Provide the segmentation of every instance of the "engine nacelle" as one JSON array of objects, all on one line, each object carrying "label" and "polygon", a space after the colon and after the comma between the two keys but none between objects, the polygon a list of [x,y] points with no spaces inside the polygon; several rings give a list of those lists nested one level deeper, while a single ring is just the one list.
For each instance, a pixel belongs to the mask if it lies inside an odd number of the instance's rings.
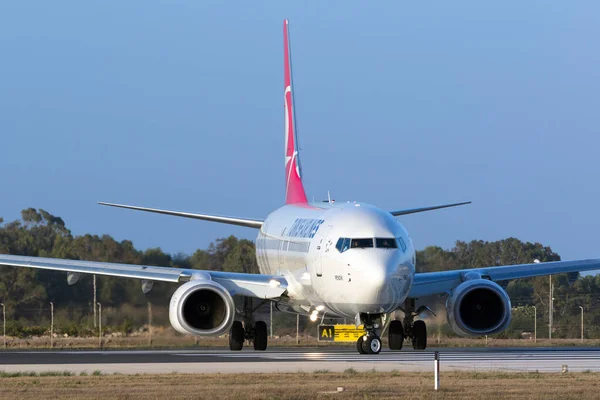
[{"label": "engine nacelle", "polygon": [[235,316],[235,309],[234,302],[230,294],[222,285],[210,280],[198,280],[185,283],[176,290],[170,301],[169,314],[171,325],[180,333],[202,336],[218,336],[227,333],[232,326]]},{"label": "engine nacelle", "polygon": [[500,332],[507,328],[511,320],[511,304],[509,296],[501,286],[489,280],[483,279],[472,279],[464,282],[458,286],[448,298],[446,303],[447,319],[449,324],[457,334],[464,336],[479,336],[488,335]]}]

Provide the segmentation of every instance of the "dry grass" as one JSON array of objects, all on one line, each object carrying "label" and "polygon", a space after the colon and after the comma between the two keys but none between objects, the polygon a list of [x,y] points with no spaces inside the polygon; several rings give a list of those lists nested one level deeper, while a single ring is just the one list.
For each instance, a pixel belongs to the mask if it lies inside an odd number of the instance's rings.
[{"label": "dry grass", "polygon": [[[541,374],[537,373],[442,373],[441,390],[434,393],[432,375],[425,373],[380,373],[376,372],[360,373],[321,373],[268,374],[146,375],[77,376],[9,377],[0,378],[0,399],[60,398],[69,399],[135,399],[160,398],[193,399],[331,399],[390,399],[394,398],[483,399],[501,398],[506,399],[589,399],[600,398],[600,375],[596,373]],[[341,393],[333,393],[339,385],[346,390]]]}]

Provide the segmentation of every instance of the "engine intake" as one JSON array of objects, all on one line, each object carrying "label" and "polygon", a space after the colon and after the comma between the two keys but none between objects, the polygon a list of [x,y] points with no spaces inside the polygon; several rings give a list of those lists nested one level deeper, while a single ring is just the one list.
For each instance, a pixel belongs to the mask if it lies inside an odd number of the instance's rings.
[{"label": "engine intake", "polygon": [[447,299],[446,307],[448,322],[455,332],[464,336],[477,336],[488,335],[500,332],[507,328],[511,319],[511,304],[509,296],[504,289],[494,282],[484,279],[473,279],[466,281],[459,285]]},{"label": "engine intake", "polygon": [[205,280],[189,281],[178,288],[172,296],[169,309],[169,316],[171,324],[179,333],[192,334],[198,336],[218,336],[228,332],[235,318],[235,308],[233,300],[228,291],[221,285],[213,281]]}]

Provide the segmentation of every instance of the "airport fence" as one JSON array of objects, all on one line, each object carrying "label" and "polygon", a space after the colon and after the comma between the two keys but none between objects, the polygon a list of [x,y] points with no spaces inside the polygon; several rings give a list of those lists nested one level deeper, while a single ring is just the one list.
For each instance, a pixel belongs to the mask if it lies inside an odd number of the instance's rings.
[{"label": "airport fence", "polygon": [[[99,345],[119,347],[124,346],[145,346],[172,347],[225,345],[228,338],[198,338],[179,334],[170,326],[168,305],[159,305],[148,303],[144,306],[135,306],[127,304],[116,307],[97,305],[95,311],[91,304],[87,306],[66,306],[62,307],[49,303],[47,307],[20,309],[18,314],[11,317],[8,311],[0,335],[6,330],[7,347],[86,347]],[[316,341],[316,325],[310,321],[308,317],[278,312],[274,307],[271,315],[271,306],[267,304],[257,310],[256,318],[266,322],[272,339],[293,345]]]},{"label": "airport fence", "polygon": [[[116,307],[97,305],[95,310],[91,304],[84,306],[63,306],[55,304],[40,308],[20,309],[17,315],[7,312],[0,334],[5,331],[7,347],[73,347],[112,346],[116,347],[141,346],[173,347],[227,345],[227,338],[195,338],[177,333],[170,327],[168,305],[147,303],[146,305],[134,305],[126,304]],[[272,315],[270,304],[266,304],[257,311],[257,318],[266,322],[273,342],[288,345],[317,344],[318,326],[322,321],[327,324],[346,323],[353,324],[352,320],[338,320],[310,321],[308,317],[278,312],[273,308]],[[488,338],[474,339],[488,344],[492,341],[511,340],[522,340],[527,342],[548,340],[550,331],[548,314],[529,305],[521,305],[514,308],[512,322],[506,331]],[[582,327],[584,340],[600,339],[600,309],[592,309],[555,311],[551,330],[553,339],[574,341],[582,337]],[[443,309],[436,317],[427,316],[430,343],[440,345],[458,343],[455,334],[445,321]],[[402,313],[396,316],[401,319]]]}]

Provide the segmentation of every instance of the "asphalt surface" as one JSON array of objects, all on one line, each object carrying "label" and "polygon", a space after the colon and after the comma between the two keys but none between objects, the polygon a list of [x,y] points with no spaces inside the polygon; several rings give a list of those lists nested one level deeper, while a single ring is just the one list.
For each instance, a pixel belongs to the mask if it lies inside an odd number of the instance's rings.
[{"label": "asphalt surface", "polygon": [[[235,352],[227,350],[137,350],[128,351],[118,350],[96,351],[0,351],[0,371],[46,371],[67,370],[75,372],[100,370],[109,373],[230,372],[311,372],[321,369],[342,372],[346,369],[390,371],[428,371],[432,370],[435,348],[424,351],[403,350],[399,352],[383,351],[378,355],[361,355],[347,348],[320,348],[292,349],[275,348],[262,352],[256,352],[251,349]],[[560,372],[565,364],[570,371],[587,371],[600,372],[600,348],[499,348],[449,349],[439,349],[441,369],[448,370]]]}]

